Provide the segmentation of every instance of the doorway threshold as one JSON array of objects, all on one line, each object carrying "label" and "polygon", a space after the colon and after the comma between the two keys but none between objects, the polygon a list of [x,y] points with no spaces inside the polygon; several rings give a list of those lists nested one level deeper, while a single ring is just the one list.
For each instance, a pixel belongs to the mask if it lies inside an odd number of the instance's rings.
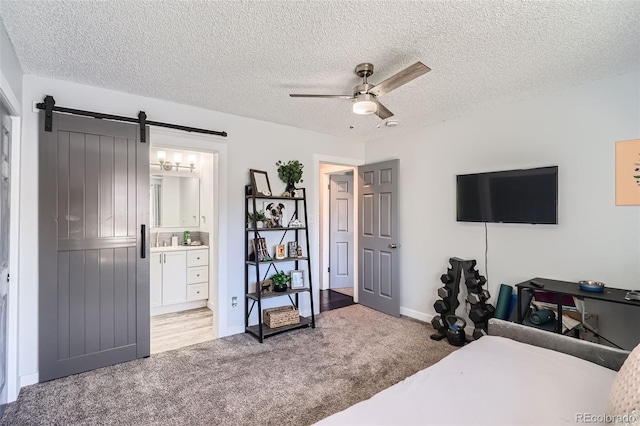
[{"label": "doorway threshold", "polygon": [[342,308],[348,306],[354,305],[353,297],[333,290],[320,290],[320,312],[324,312],[335,309]]},{"label": "doorway threshold", "polygon": [[201,308],[160,315],[151,317],[151,355],[192,345],[209,341],[214,339],[213,320],[213,313],[208,307]]}]

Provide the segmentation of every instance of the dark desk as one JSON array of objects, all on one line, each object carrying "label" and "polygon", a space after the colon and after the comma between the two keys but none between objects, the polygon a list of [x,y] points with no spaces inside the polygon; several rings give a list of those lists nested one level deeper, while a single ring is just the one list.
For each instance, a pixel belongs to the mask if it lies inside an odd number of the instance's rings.
[{"label": "dark desk", "polygon": [[536,291],[542,291],[557,294],[557,309],[558,315],[556,329],[556,333],[562,333],[562,296],[566,295],[573,296],[583,299],[592,299],[640,307],[640,301],[631,301],[624,298],[628,290],[606,287],[603,292],[597,292],[581,291],[578,282],[568,282],[542,278],[533,278],[532,280],[543,284],[545,288],[540,288],[535,286],[530,283],[531,280],[516,284],[518,297],[517,302],[517,315],[518,323],[522,323],[524,319],[522,317],[521,294],[523,289],[530,289]]}]

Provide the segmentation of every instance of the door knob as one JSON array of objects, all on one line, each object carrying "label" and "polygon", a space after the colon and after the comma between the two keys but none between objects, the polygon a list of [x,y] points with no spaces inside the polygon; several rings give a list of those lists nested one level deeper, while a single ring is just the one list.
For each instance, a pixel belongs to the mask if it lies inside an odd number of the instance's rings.
[{"label": "door knob", "polygon": [[390,245],[389,243],[389,248],[395,249],[400,247],[400,245],[396,243],[391,243]]}]

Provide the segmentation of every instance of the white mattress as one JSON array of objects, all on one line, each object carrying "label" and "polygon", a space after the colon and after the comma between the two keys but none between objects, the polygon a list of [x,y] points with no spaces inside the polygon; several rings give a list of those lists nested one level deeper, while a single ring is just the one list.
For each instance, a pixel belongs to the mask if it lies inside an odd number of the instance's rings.
[{"label": "white mattress", "polygon": [[494,336],[486,336],[452,353],[434,365],[375,395],[371,398],[320,421],[318,425],[540,425],[576,424],[577,413],[605,414],[608,394],[616,372],[572,356]]}]

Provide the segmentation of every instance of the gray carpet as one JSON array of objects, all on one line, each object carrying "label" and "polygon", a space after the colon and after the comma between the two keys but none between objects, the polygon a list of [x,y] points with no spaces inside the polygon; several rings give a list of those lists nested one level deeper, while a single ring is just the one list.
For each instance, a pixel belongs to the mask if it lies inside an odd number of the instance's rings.
[{"label": "gray carpet", "polygon": [[317,329],[303,329],[268,338],[262,345],[245,333],[155,355],[151,357],[23,388],[17,401],[9,406],[0,424],[8,425],[308,425],[367,398],[412,374],[436,362],[454,350],[445,340],[438,342],[430,340],[431,326],[408,319],[390,317],[359,305],[324,312],[317,317]]}]

